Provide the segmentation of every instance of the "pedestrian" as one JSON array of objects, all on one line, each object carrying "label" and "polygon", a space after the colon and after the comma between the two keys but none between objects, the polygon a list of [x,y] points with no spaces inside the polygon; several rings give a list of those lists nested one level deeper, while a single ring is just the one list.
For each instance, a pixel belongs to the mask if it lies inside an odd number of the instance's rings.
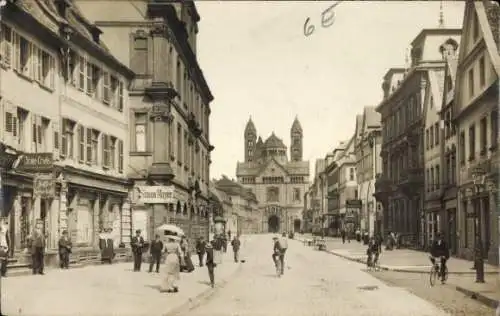
[{"label": "pedestrian", "polygon": [[238,262],[239,260],[239,254],[241,243],[238,236],[236,235],[232,241],[231,240],[231,245],[233,250],[234,258],[234,262]]},{"label": "pedestrian", "polygon": [[211,287],[214,288],[215,282],[214,269],[217,265],[214,260],[214,249],[213,245],[215,242],[213,239],[212,242],[207,243],[206,246],[206,256],[207,254],[206,260],[206,264],[209,276],[210,282]]},{"label": "pedestrian", "polygon": [[218,235],[214,237],[213,244],[212,243],[214,254],[214,262],[217,264],[221,264],[222,262],[222,247],[223,249],[222,242],[223,242],[222,239],[220,235]]},{"label": "pedestrian", "polygon": [[45,240],[46,236],[43,233],[41,225],[44,224],[37,223],[33,233],[30,239],[31,241],[32,266],[32,273],[37,274],[44,275],[44,262],[45,244],[46,244]]},{"label": "pedestrian", "polygon": [[132,237],[131,244],[134,261],[134,266],[133,271],[136,272],[140,271],[142,262],[142,256],[144,245],[144,240],[142,236],[141,235],[141,230],[136,230],[136,236]]},{"label": "pedestrian", "polygon": [[343,228],[341,231],[341,233],[342,243],[345,244],[346,236],[346,232]]},{"label": "pedestrian", "polygon": [[203,262],[206,251],[206,248],[207,244],[204,239],[203,237],[199,237],[196,244],[196,251],[198,256],[199,262],[199,266],[202,267],[203,267]]},{"label": "pedestrian", "polygon": [[101,262],[107,262],[111,264],[114,257],[114,248],[113,241],[111,237],[111,231],[113,231],[109,228],[104,228],[99,236],[99,246],[101,253]]},{"label": "pedestrian", "polygon": [[226,253],[227,251],[227,246],[228,242],[226,234],[222,234],[222,244],[223,252]]},{"label": "pedestrian", "polygon": [[159,272],[160,263],[163,249],[163,243],[160,238],[160,235],[156,234],[155,236],[155,240],[153,240],[150,246],[150,262],[149,271],[147,272],[151,273],[153,269],[153,267],[156,263],[156,273],[160,273]]},{"label": "pedestrian", "polygon": [[284,273],[284,269],[285,255],[288,247],[286,235],[286,232],[283,232],[281,238],[279,238],[279,244],[280,254],[279,258],[281,263],[281,275],[285,274]]},{"label": "pedestrian", "polygon": [[6,277],[8,259],[8,255],[10,247],[10,239],[8,227],[8,223],[7,218],[3,218],[1,219],[0,228],[0,262],[1,260],[0,267],[0,276],[2,277]]},{"label": "pedestrian", "polygon": [[174,292],[178,292],[177,282],[180,278],[180,266],[183,264],[182,251],[179,244],[180,238],[172,235],[168,235],[166,244],[165,242],[164,250],[166,254],[163,277],[162,282],[160,288],[160,292],[166,292],[170,293]]},{"label": "pedestrian", "polygon": [[231,240],[231,230],[227,230],[229,231],[227,232],[229,240]]},{"label": "pedestrian", "polygon": [[60,268],[63,269],[68,269],[69,267],[69,257],[71,253],[72,249],[72,243],[68,236],[68,234],[67,230],[63,230],[61,238],[59,239],[58,246],[59,250]]},{"label": "pedestrian", "polygon": [[182,271],[190,273],[190,272],[194,271],[194,266],[192,262],[191,255],[190,245],[188,240],[184,235],[181,240],[181,249],[183,252],[184,265],[181,267],[181,271]]}]

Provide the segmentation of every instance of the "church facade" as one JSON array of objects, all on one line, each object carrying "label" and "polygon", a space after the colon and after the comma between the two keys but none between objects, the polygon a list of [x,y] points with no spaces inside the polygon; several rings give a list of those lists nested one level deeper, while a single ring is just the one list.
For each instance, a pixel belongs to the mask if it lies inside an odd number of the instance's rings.
[{"label": "church facade", "polygon": [[297,232],[302,229],[303,198],[309,182],[309,161],[303,161],[303,131],[299,121],[295,118],[290,131],[290,161],[287,155],[287,146],[273,133],[264,141],[258,134],[251,117],[246,126],[244,133],[245,161],[237,163],[236,177],[239,183],[254,193],[259,203],[259,211],[261,215],[262,232]]}]

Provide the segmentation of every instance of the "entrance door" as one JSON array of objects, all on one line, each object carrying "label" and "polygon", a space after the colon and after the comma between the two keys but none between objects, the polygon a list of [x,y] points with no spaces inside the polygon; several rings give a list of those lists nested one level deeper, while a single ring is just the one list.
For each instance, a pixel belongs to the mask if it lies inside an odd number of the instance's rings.
[{"label": "entrance door", "polygon": [[279,232],[280,224],[280,220],[277,215],[271,215],[268,219],[268,232],[272,233],[276,233]]},{"label": "entrance door", "polygon": [[301,229],[301,220],[299,219],[295,219],[294,222],[294,232],[299,232]]},{"label": "entrance door", "polygon": [[457,225],[456,220],[456,209],[454,208],[448,210],[448,243],[450,246],[450,250],[452,255],[456,255],[457,254],[457,250],[456,225]]}]

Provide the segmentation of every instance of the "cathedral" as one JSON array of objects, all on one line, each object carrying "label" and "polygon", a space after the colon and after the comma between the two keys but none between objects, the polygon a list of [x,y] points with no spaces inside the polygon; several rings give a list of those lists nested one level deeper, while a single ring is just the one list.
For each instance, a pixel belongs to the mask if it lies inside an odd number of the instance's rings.
[{"label": "cathedral", "polygon": [[309,161],[303,161],[303,131],[298,118],[295,118],[290,131],[290,161],[287,155],[287,146],[273,133],[264,141],[258,134],[251,117],[246,125],[244,133],[244,162],[238,162],[236,173],[238,182],[255,194],[259,203],[259,210],[261,214],[263,232],[298,232],[302,226],[301,222],[304,205],[304,194],[307,189],[309,181]]}]

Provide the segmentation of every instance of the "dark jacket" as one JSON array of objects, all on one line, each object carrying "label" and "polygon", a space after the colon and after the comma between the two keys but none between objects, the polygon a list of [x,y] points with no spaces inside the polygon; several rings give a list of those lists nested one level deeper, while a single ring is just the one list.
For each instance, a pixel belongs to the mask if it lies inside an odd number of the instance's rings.
[{"label": "dark jacket", "polygon": [[434,240],[432,244],[430,252],[433,257],[444,257],[447,259],[450,257],[449,250],[447,243],[443,240]]},{"label": "dark jacket", "polygon": [[58,244],[59,248],[59,252],[60,254],[71,253],[72,242],[68,239],[61,237],[59,240]]},{"label": "dark jacket", "polygon": [[196,244],[196,251],[198,254],[202,254],[205,253],[206,249],[206,242],[203,240],[198,240]]},{"label": "dark jacket", "polygon": [[163,244],[161,240],[153,240],[150,247],[150,254],[153,255],[160,255],[162,252],[163,248]]},{"label": "dark jacket", "polygon": [[135,253],[141,253],[142,255],[144,244],[144,240],[142,236],[136,237],[138,236],[134,236],[131,241],[132,251]]},{"label": "dark jacket", "polygon": [[235,239],[232,240],[231,243],[232,246],[234,251],[239,251],[241,245],[241,241],[240,240],[235,238]]},{"label": "dark jacket", "polygon": [[206,248],[206,265],[209,266],[216,266],[215,262],[214,261],[214,254],[213,252],[214,248],[212,247],[208,248]]},{"label": "dark jacket", "polygon": [[34,232],[32,236],[30,241],[31,243],[31,249],[40,248],[44,249],[45,247],[45,235],[42,233]]}]

